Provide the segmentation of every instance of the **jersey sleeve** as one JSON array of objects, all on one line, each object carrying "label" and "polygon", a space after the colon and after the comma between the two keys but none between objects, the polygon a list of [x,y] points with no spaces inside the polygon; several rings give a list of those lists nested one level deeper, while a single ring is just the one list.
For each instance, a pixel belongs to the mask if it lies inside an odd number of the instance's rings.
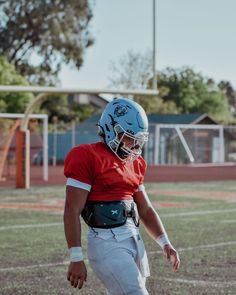
[{"label": "jersey sleeve", "polygon": [[88,146],[84,145],[82,145],[74,148],[70,151],[66,157],[64,164],[64,175],[66,176],[67,180],[66,186],[67,185],[84,189],[88,191],[90,191],[92,186],[93,180],[93,170],[94,170],[92,162],[92,155],[89,150]]}]

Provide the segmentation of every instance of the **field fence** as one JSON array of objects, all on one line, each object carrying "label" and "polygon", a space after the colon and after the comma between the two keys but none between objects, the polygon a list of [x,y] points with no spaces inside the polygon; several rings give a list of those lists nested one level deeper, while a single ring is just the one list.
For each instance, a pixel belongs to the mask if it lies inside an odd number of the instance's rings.
[{"label": "field fence", "polygon": [[150,125],[150,132],[149,141],[146,146],[145,153],[145,158],[149,164],[167,165],[186,164],[192,163],[196,164],[211,163],[221,163],[236,162],[236,126],[204,125],[172,125],[165,124],[161,125]]}]

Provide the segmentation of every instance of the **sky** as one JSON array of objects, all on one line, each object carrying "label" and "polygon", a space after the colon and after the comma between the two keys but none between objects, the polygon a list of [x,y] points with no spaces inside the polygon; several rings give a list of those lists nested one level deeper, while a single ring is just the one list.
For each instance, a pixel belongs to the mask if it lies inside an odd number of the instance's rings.
[{"label": "sky", "polygon": [[[179,68],[185,66],[189,66],[206,77],[213,78],[217,83],[221,80],[228,80],[236,88],[236,1],[232,0],[156,0],[156,68],[161,71],[167,67]],[[90,25],[90,31],[95,40],[95,44],[86,51],[83,65],[79,71],[64,65],[60,74],[61,86],[66,87],[91,88],[106,88],[109,83],[109,77],[111,77],[110,64],[117,61],[130,50],[144,54],[148,50],[153,50],[153,0],[98,0],[93,2],[93,19]]]}]

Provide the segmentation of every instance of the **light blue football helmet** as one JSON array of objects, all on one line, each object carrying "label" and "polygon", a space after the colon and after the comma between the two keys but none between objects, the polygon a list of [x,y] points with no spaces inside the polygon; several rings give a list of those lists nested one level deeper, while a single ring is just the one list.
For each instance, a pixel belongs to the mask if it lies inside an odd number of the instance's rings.
[{"label": "light blue football helmet", "polygon": [[144,144],[148,139],[148,120],[145,112],[143,108],[137,103],[129,99],[121,97],[109,102],[104,110],[98,123],[99,134],[104,140],[108,147],[115,153],[117,157],[123,161],[133,160],[140,156],[142,152],[142,148]]}]

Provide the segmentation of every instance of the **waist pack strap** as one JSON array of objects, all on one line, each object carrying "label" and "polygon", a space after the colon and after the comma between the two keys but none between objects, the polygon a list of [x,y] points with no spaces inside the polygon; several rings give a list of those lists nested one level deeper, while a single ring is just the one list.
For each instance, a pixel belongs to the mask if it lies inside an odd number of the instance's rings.
[{"label": "waist pack strap", "polygon": [[133,219],[134,223],[138,228],[139,224],[139,218],[137,210],[134,205],[134,203],[132,203],[131,206],[131,210],[125,210],[124,214],[128,217],[131,217]]}]

